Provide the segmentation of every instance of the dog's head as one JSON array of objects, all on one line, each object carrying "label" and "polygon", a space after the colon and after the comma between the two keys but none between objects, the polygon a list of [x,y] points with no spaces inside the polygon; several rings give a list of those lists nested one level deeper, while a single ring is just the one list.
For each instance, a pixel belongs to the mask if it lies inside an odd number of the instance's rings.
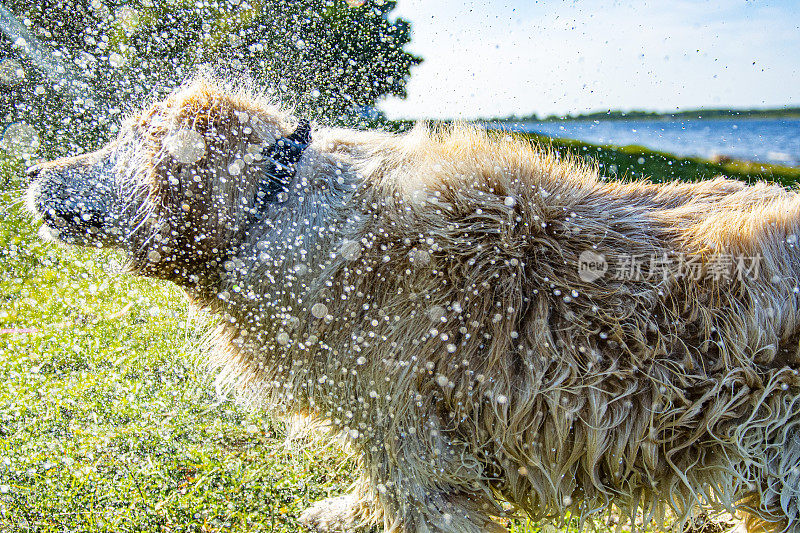
[{"label": "dog's head", "polygon": [[297,172],[313,150],[305,150],[311,141],[311,127],[252,94],[228,89],[205,79],[184,86],[164,101],[125,122],[117,139],[97,152],[38,165],[28,171],[34,177],[28,193],[28,208],[43,220],[42,236],[72,244],[121,247],[129,252],[133,270],[154,277],[183,280],[203,270],[201,266],[218,260],[238,245],[255,226],[268,224],[298,200]]}]

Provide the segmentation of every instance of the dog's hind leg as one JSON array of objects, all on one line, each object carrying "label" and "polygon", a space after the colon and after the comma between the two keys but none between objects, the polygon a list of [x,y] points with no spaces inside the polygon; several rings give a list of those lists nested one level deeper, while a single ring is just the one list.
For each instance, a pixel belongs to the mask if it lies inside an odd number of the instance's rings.
[{"label": "dog's hind leg", "polygon": [[[458,439],[444,431],[436,416],[431,414],[407,413],[413,415],[403,420],[389,419],[390,424],[374,424],[370,431],[370,442],[381,444],[361,449],[364,475],[351,494],[318,502],[303,513],[300,520],[303,525],[315,532],[328,533],[366,533],[375,525],[386,533],[503,533],[507,530],[492,520],[489,515],[503,513],[485,482],[483,465],[462,445],[457,445]],[[411,422],[418,422],[413,428]]]},{"label": "dog's hind leg", "polygon": [[[466,495],[435,491],[427,487],[415,487],[415,496],[410,496],[413,488],[406,486],[399,491],[405,497],[405,501],[389,501],[382,497],[385,533],[505,533],[507,529],[490,519],[482,505],[482,498],[476,499]],[[425,497],[418,497],[423,493]]]},{"label": "dog's hind leg", "polygon": [[492,520],[489,516],[503,513],[485,479],[484,465],[472,455],[464,444],[458,444],[459,439],[445,430],[436,416],[427,413],[409,417],[405,422],[423,420],[414,427],[395,419],[396,424],[390,426],[386,432],[378,435],[379,428],[374,428],[375,434],[382,446],[372,448],[363,456],[368,482],[361,486],[373,491],[377,510],[376,517],[382,515],[385,533],[502,533],[507,530]]}]

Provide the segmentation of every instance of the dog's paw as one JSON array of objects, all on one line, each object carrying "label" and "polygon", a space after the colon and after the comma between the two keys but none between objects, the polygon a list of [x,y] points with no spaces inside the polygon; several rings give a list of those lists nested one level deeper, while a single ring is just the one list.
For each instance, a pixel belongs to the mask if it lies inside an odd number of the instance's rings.
[{"label": "dog's paw", "polygon": [[302,526],[315,533],[366,533],[374,530],[369,526],[364,524],[360,518],[361,505],[352,494],[322,500],[312,505],[301,514],[299,521]]}]

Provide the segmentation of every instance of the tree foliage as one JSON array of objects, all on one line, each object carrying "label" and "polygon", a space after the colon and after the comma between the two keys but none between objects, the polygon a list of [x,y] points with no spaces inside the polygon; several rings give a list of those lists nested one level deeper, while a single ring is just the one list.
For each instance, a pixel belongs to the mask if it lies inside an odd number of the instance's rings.
[{"label": "tree foliage", "polygon": [[[117,0],[7,0],[5,6],[20,24],[15,33],[6,26],[0,44],[0,82],[7,90],[0,93],[2,126],[21,121],[34,125],[52,152],[72,151],[99,143],[112,134],[119,116],[145,100],[158,98],[204,66],[226,75],[244,78],[296,106],[304,114],[333,121],[347,120],[386,96],[405,97],[405,86],[411,68],[422,60],[403,49],[410,39],[409,22],[390,16],[397,2],[388,0],[136,0],[124,2]],[[36,61],[36,42],[48,53],[44,61]],[[63,138],[72,139],[76,146],[65,147]]]}]

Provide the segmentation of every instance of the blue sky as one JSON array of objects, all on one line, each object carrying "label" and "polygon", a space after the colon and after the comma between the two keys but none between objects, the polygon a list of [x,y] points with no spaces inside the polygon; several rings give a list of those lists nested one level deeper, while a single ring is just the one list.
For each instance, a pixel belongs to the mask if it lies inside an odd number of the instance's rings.
[{"label": "blue sky", "polygon": [[399,0],[394,13],[413,22],[413,37],[408,49],[422,56],[426,61],[412,71],[406,100],[389,99],[379,106],[392,118],[470,118],[524,114],[574,113],[610,109],[645,109],[663,111],[704,107],[767,107],[800,104],[800,0],[660,0],[656,1],[572,0],[463,1],[447,0]]}]

